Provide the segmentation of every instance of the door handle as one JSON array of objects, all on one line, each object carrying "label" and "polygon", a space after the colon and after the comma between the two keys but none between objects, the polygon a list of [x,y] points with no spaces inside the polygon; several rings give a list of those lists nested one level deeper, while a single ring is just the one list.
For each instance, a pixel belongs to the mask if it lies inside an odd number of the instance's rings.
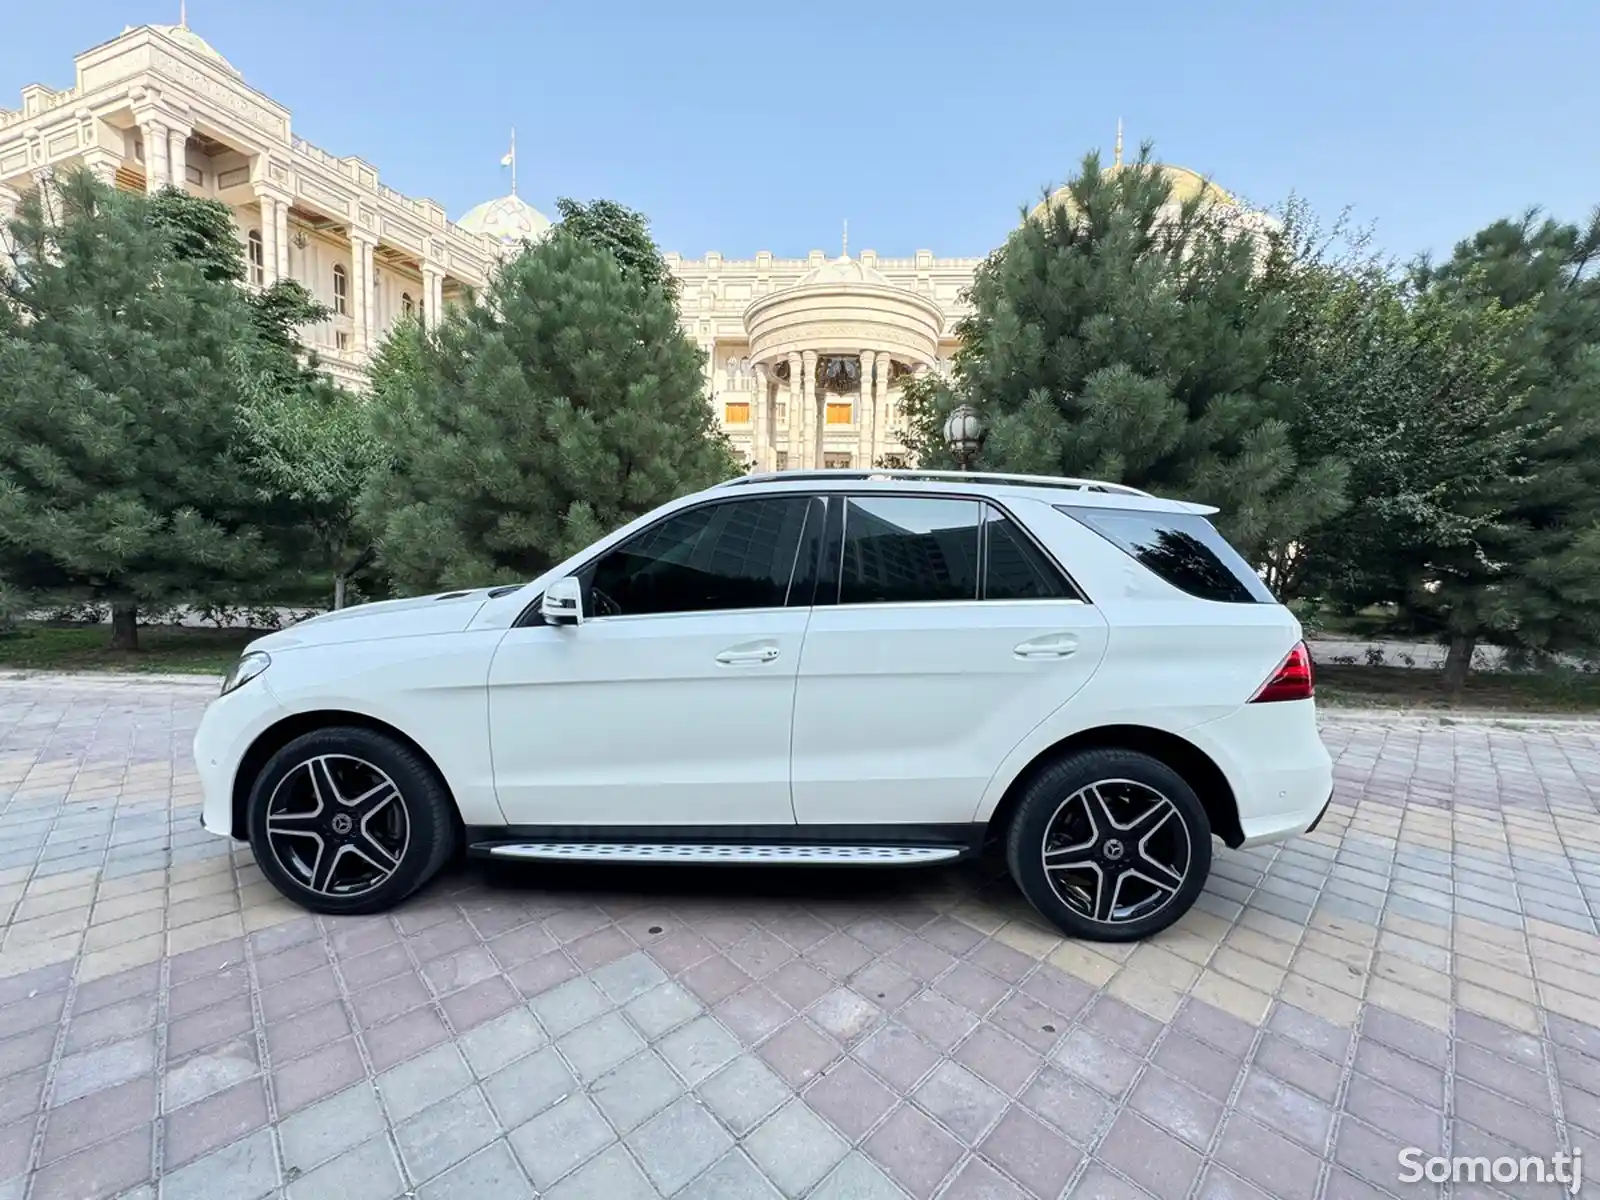
[{"label": "door handle", "polygon": [[1013,652],[1016,657],[1024,659],[1058,659],[1070,657],[1077,649],[1078,639],[1072,634],[1034,639],[1015,646]]},{"label": "door handle", "polygon": [[771,662],[778,658],[780,654],[779,648],[774,646],[765,646],[760,648],[740,650],[732,649],[721,652],[715,657],[718,663],[726,665],[734,665]]}]

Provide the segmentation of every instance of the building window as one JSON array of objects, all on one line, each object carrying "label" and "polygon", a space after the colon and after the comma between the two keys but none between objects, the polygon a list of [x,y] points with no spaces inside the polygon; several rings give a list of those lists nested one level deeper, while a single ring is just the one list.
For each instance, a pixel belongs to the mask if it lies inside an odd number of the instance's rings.
[{"label": "building window", "polygon": [[725,406],[725,412],[724,419],[726,424],[748,424],[751,419],[751,405],[747,402],[727,402]]},{"label": "building window", "polygon": [[336,315],[348,315],[348,273],[341,263],[333,267],[333,279],[334,311]]},{"label": "building window", "polygon": [[825,421],[826,425],[850,425],[852,418],[851,413],[852,407],[851,403],[847,402],[836,403],[831,401],[826,404]]},{"label": "building window", "polygon": [[852,454],[840,452],[838,453],[824,453],[824,465],[825,469],[848,469],[852,467]]},{"label": "building window", "polygon": [[787,425],[787,407],[786,402],[779,401],[774,404],[775,421],[777,425]]},{"label": "building window", "polygon": [[401,308],[403,316],[407,318],[414,316],[415,312],[415,304],[409,292],[404,292],[401,298]]},{"label": "building window", "polygon": [[336,338],[336,348],[341,351],[345,351],[349,349],[350,343],[350,336],[348,332],[342,331],[338,331],[335,336]]},{"label": "building window", "polygon": [[775,470],[782,471],[788,469],[788,452],[780,450],[775,454]]},{"label": "building window", "polygon": [[250,268],[251,280],[255,285],[260,286],[264,284],[264,245],[261,231],[257,229],[251,229],[247,236],[247,245]]}]

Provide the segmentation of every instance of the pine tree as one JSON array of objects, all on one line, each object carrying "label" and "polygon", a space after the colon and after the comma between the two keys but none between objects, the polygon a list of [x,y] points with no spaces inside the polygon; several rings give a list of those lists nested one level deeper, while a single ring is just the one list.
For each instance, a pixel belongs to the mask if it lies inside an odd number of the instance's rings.
[{"label": "pine tree", "polygon": [[1600,647],[1600,273],[1600,212],[1582,227],[1546,219],[1531,211],[1518,221],[1498,221],[1461,244],[1443,265],[1420,264],[1416,285],[1459,307],[1512,310],[1528,317],[1508,353],[1527,398],[1517,430],[1523,441],[1519,470],[1486,478],[1478,503],[1494,512],[1493,534],[1471,558],[1444,559],[1436,564],[1437,584],[1412,596],[1409,613],[1447,638],[1450,647],[1444,685],[1458,690],[1464,681],[1480,637],[1535,656]]},{"label": "pine tree", "polygon": [[1223,509],[1218,521],[1247,555],[1288,540],[1342,506],[1344,469],[1333,456],[1304,461],[1297,455],[1290,428],[1291,405],[1267,374],[1274,337],[1287,319],[1284,300],[1259,282],[1260,243],[1195,199],[1172,211],[1170,185],[1144,149],[1136,163],[1105,173],[1092,153],[1068,188],[1073,201],[1024,222],[978,270],[969,295],[974,310],[962,323],[952,382],[925,381],[909,390],[905,402],[911,447],[925,464],[947,462],[940,425],[952,405],[964,402],[976,407],[989,432],[977,465],[987,469],[1095,477],[1214,504]]},{"label": "pine tree", "polygon": [[614,254],[625,275],[635,276],[649,286],[656,286],[675,300],[678,296],[679,282],[667,266],[649,231],[649,222],[643,214],[613,201],[601,199],[585,204],[565,197],[556,201],[560,217],[559,228],[579,239]]},{"label": "pine tree", "polygon": [[0,263],[0,484],[0,575],[28,593],[111,605],[113,647],[136,649],[139,605],[229,597],[251,588],[275,565],[257,526],[257,496],[238,453],[244,375],[255,333],[239,288],[176,256],[168,239],[153,226],[146,198],[115,191],[80,171],[27,196],[10,228],[11,261]]},{"label": "pine tree", "polygon": [[374,392],[375,427],[390,466],[374,476],[362,504],[363,518],[376,535],[383,563],[398,586],[411,590],[527,579],[605,532],[677,495],[737,473],[727,441],[717,430],[704,383],[702,352],[682,333],[672,299],[635,272],[625,272],[615,255],[559,229],[503,266],[490,284],[483,303],[452,311],[438,330],[404,330],[404,343],[383,354]]}]

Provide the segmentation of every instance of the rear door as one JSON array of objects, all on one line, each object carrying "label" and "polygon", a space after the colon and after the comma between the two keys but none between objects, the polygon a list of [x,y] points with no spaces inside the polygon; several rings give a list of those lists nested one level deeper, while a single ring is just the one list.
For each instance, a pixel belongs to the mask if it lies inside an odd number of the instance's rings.
[{"label": "rear door", "polygon": [[986,500],[965,496],[880,493],[832,497],[816,605],[804,638],[795,693],[792,781],[796,820],[803,825],[965,823],[970,819],[995,769],[1019,740],[1085,686],[1106,651],[1106,625],[1100,613],[1081,598],[1063,573],[1009,514]]}]

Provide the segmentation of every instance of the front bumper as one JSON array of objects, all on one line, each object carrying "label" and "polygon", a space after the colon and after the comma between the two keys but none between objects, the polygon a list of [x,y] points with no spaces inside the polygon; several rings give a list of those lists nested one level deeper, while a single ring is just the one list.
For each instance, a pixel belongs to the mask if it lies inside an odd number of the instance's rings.
[{"label": "front bumper", "polygon": [[287,714],[262,677],[257,677],[229,694],[213,700],[204,712],[193,741],[193,753],[203,797],[201,824],[208,832],[221,836],[233,836],[233,789],[240,762],[258,737]]}]

